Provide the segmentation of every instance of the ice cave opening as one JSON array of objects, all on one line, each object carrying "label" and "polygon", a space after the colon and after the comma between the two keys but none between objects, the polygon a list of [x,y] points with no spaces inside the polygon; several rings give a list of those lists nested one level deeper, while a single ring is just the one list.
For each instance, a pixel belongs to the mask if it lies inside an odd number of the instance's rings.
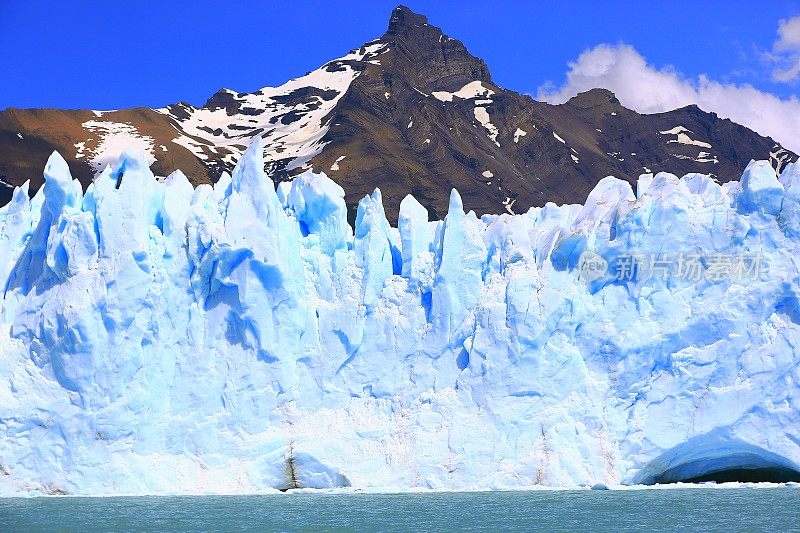
[{"label": "ice cave opening", "polygon": [[633,483],[649,485],[658,484],[716,482],[769,482],[773,483],[800,482],[800,465],[782,456],[757,446],[734,439],[724,439],[701,436],[693,439],[671,449],[646,465],[633,479]]}]

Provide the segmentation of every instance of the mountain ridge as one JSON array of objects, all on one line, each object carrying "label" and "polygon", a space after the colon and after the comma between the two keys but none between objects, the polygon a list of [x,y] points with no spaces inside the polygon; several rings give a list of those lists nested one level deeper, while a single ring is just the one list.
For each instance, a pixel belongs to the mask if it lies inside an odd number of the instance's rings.
[{"label": "mountain ridge", "polygon": [[401,5],[392,11],[385,34],[284,85],[243,93],[222,87],[200,107],[181,102],[157,109],[139,108],[111,111],[30,109],[0,111],[0,179],[9,186],[0,188],[0,200],[8,201],[12,187],[31,179],[31,194],[43,183],[40,170],[52,150],[59,150],[85,186],[127,146],[145,151],[156,175],[166,175],[180,167],[195,183],[214,183],[223,172],[229,172],[254,135],[264,138],[266,170],[277,184],[307,169],[326,173],[346,190],[351,217],[359,200],[378,186],[382,191],[390,221],[395,222],[401,198],[412,192],[436,218],[446,214],[450,188],[460,189],[466,208],[481,213],[518,212],[547,203],[582,203],[599,179],[612,174],[633,184],[640,173],[666,171],[680,175],[694,172],[710,174],[722,183],[737,178],[751,159],[768,159],[777,171],[798,156],[769,138],[694,106],[644,116],[628,109],[606,88],[580,93],[562,105],[552,105],[495,85],[486,62],[470,54],[465,45],[427,22],[427,18]]}]

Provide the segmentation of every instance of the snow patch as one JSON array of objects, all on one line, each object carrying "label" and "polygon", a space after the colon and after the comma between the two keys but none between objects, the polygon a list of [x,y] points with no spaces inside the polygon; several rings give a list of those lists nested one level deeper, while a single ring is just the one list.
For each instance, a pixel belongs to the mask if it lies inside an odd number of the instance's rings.
[{"label": "snow patch", "polygon": [[122,153],[127,150],[139,151],[146,154],[148,166],[154,163],[156,159],[153,153],[154,139],[141,133],[131,124],[119,122],[90,120],[81,124],[85,129],[96,137],[97,146],[93,149],[88,149],[80,142],[81,146],[76,146],[81,154],[87,152],[90,166],[98,173],[119,158]]},{"label": "snow patch", "polygon": [[465,84],[459,91],[453,93],[444,91],[436,91],[431,93],[431,96],[443,102],[452,102],[454,98],[465,99],[469,99],[476,98],[480,96],[488,97],[494,94],[494,91],[488,88],[483,86],[481,81],[478,80]]},{"label": "snow patch", "polygon": [[338,163],[346,158],[346,156],[339,156],[331,166],[330,169],[332,171],[338,171],[339,169],[339,165]]},{"label": "snow patch", "polygon": [[669,140],[668,143],[673,143],[698,146],[706,148],[712,148],[712,146],[708,143],[692,139],[687,133],[694,133],[682,126],[677,126],[671,129],[659,132],[662,135],[675,135],[676,139]]},{"label": "snow patch", "polygon": [[718,160],[716,156],[711,156],[706,152],[700,152],[697,157],[693,157],[680,154],[670,154],[675,158],[683,160],[690,160],[701,163],[712,163],[717,164]]},{"label": "snow patch", "polygon": [[661,131],[658,133],[665,135],[677,135],[683,132],[687,132],[691,133],[691,130],[689,130],[683,126],[677,126],[675,127],[667,130]]},{"label": "snow patch", "polygon": [[488,134],[487,136],[498,146],[500,146],[496,139],[499,132],[495,125],[491,123],[489,114],[486,108],[480,107],[474,107],[474,116],[477,121],[481,123],[483,127],[487,130]]},{"label": "snow patch", "polygon": [[502,204],[507,212],[512,215],[514,215],[513,206],[516,201],[516,198],[506,197]]},{"label": "snow patch", "polygon": [[708,148],[713,147],[708,143],[696,140],[691,139],[687,134],[683,133],[679,133],[676,140],[669,140],[668,143],[677,143],[687,145],[693,145]]}]

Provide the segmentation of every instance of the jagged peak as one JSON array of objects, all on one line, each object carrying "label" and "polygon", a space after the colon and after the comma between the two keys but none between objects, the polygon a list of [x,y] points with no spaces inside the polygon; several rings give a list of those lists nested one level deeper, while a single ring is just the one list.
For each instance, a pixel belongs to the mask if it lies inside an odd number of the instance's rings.
[{"label": "jagged peak", "polygon": [[716,113],[708,112],[701,108],[698,104],[693,103],[674,109],[677,111],[683,111],[687,113],[697,115],[697,114],[712,115],[717,116]]},{"label": "jagged peak", "polygon": [[399,41],[405,44],[423,45],[427,48],[439,48],[442,44],[452,41],[458,44],[462,43],[445,35],[441,28],[428,23],[427,17],[417,13],[404,6],[399,6],[391,12],[387,29],[381,40],[386,41]]},{"label": "jagged peak", "polygon": [[399,61],[395,65],[403,70],[403,75],[415,87],[426,92],[441,90],[456,91],[469,82],[476,81],[492,83],[491,75],[484,61],[472,55],[461,41],[447,36],[439,27],[429,24],[427,17],[401,5],[393,10],[389,22],[387,31],[380,40],[396,52],[393,56]]},{"label": "jagged peak", "polygon": [[604,106],[619,107],[623,107],[613,92],[605,88],[594,88],[589,90],[579,93],[567,101],[567,104],[578,107],[584,108]]},{"label": "jagged peak", "polygon": [[399,5],[391,12],[387,34],[396,34],[402,31],[404,28],[412,26],[422,26],[427,25],[428,21],[426,16],[417,13],[405,6]]},{"label": "jagged peak", "polygon": [[214,110],[214,109],[225,108],[229,115],[236,113],[237,109],[238,109],[236,99],[240,94],[230,89],[222,87],[218,90],[209,98],[208,98],[203,107]]}]

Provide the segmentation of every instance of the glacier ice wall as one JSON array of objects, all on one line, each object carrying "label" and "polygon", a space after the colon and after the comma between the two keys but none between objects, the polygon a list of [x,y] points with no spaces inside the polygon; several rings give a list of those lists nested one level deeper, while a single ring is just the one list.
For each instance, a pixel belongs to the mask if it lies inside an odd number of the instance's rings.
[{"label": "glacier ice wall", "polygon": [[[361,200],[354,229],[348,225],[343,190],[326,176],[307,173],[275,189],[263,170],[263,151],[258,139],[232,172],[213,186],[193,187],[180,171],[158,181],[141,155],[126,152],[84,192],[56,153],[45,167],[46,184],[31,200],[24,185],[0,212],[0,280],[4,286],[0,323],[0,491],[82,494],[248,492],[296,487],[449,488],[457,489],[631,483],[693,477],[719,468],[777,466],[800,471],[800,269],[800,166],[790,165],[778,178],[766,162],[751,162],[740,181],[719,185],[706,175],[643,175],[634,194],[627,182],[603,178],[583,205],[547,206],[523,214],[476,217],[453,191],[445,221],[429,221],[427,210],[409,195],[402,203],[397,229],[387,224],[379,190]],[[617,276],[610,269],[588,278],[581,259],[591,252],[596,258],[694,256],[707,274],[712,257],[759,256],[759,272],[747,279],[719,276]]]}]

